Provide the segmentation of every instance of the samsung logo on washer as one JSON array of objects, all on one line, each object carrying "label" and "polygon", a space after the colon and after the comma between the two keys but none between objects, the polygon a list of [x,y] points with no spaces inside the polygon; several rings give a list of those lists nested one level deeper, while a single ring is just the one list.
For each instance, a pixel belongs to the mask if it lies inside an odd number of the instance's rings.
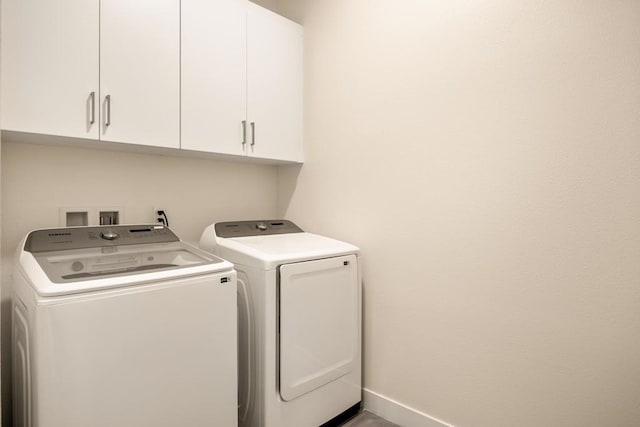
[{"label": "samsung logo on washer", "polygon": [[49,237],[62,236],[69,236],[72,234],[69,232],[64,233],[60,232],[62,233],[49,233],[48,235]]}]

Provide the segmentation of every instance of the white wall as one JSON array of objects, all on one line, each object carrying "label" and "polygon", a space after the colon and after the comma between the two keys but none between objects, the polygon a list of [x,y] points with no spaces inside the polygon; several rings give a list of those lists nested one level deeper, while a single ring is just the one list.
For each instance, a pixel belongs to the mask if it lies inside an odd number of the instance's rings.
[{"label": "white wall", "polygon": [[197,242],[203,229],[212,222],[221,221],[274,217],[276,213],[277,173],[274,166],[130,153],[79,148],[10,143],[3,139],[1,160],[2,232],[2,286],[0,292],[2,299],[2,389],[4,425],[8,425],[10,390],[10,309],[11,283],[9,277],[13,255],[19,239],[32,229],[58,226],[58,207],[87,206],[92,207],[115,205],[125,207],[125,221],[129,223],[147,223],[153,220],[152,211],[154,207],[166,208],[172,228],[183,240]]},{"label": "white wall", "polygon": [[305,25],[305,165],[280,170],[280,213],[307,229],[361,245],[364,264],[365,386],[371,390],[458,426],[640,426],[640,87],[640,1],[557,1],[279,0],[282,11]]}]

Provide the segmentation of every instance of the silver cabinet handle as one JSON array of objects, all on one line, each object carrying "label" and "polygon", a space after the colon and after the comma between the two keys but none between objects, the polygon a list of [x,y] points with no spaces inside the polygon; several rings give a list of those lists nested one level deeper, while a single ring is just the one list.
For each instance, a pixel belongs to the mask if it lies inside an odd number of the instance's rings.
[{"label": "silver cabinet handle", "polygon": [[95,91],[92,91],[90,94],[90,104],[91,102],[90,109],[90,118],[89,122],[90,124],[94,124],[95,122]]},{"label": "silver cabinet handle", "polygon": [[255,122],[251,122],[250,124],[251,126],[252,140],[251,145],[252,147],[255,146]]},{"label": "silver cabinet handle", "polygon": [[242,145],[244,146],[246,143],[246,133],[247,131],[246,126],[247,122],[248,121],[244,120],[242,122]]},{"label": "silver cabinet handle", "polygon": [[105,122],[105,126],[110,126],[111,124],[111,106],[110,95],[106,95],[105,99],[106,113]]}]

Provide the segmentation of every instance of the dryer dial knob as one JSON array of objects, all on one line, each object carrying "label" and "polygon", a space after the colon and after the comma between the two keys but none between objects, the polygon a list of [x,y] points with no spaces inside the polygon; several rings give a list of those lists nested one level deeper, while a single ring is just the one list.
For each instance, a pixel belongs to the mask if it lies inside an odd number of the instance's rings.
[{"label": "dryer dial knob", "polygon": [[119,236],[120,235],[116,232],[109,230],[102,232],[101,235],[102,238],[108,240],[114,240],[118,238]]},{"label": "dryer dial knob", "polygon": [[256,224],[256,228],[261,231],[263,231],[267,230],[267,225],[265,223],[261,222]]}]

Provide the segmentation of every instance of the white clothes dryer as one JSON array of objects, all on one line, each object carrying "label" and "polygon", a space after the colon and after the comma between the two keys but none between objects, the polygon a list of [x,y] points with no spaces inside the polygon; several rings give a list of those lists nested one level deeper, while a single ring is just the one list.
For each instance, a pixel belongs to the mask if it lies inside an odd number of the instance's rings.
[{"label": "white clothes dryer", "polygon": [[137,226],[82,227],[39,230],[29,233],[18,247],[13,275],[14,287],[12,309],[14,426],[19,427],[82,427],[237,426],[237,329],[236,274],[231,264],[183,242],[167,227],[156,225]]},{"label": "white clothes dryer", "polygon": [[358,248],[350,244],[305,232],[289,220],[265,220],[215,223],[203,232],[200,243],[202,248],[234,263],[238,273],[239,337],[239,425],[243,427],[317,427],[321,425],[334,425],[358,412],[361,400],[361,284],[358,260]]}]

